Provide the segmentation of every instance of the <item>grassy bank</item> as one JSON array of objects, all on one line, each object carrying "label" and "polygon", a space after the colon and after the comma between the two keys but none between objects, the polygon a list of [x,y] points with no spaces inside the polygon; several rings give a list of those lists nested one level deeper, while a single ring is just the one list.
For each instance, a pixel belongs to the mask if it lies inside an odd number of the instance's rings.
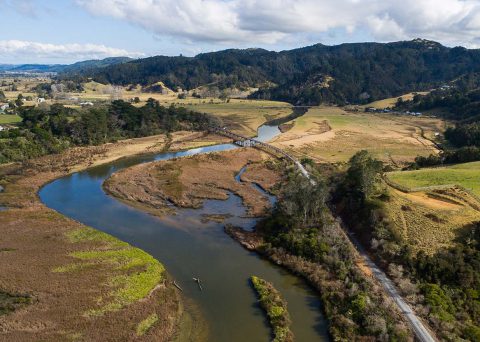
[{"label": "grassy bank", "polygon": [[258,295],[260,304],[267,314],[271,327],[272,325],[274,337],[273,342],[289,342],[294,341],[293,334],[290,330],[290,318],[287,309],[287,304],[278,291],[274,288],[273,284],[255,276],[251,276],[251,281],[255,290]]}]

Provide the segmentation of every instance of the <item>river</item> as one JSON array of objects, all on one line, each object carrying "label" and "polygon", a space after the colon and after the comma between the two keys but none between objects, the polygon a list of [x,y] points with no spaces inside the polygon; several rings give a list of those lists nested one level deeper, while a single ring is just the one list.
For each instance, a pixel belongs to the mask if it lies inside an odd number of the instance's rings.
[{"label": "river", "polygon": [[[225,221],[247,229],[252,229],[257,220],[244,217],[246,211],[240,198],[231,193],[227,201],[207,200],[202,209],[178,209],[177,214],[158,218],[128,206],[107,195],[102,188],[102,183],[114,172],[141,163],[237,148],[234,144],[221,144],[183,151],[131,157],[69,175],[46,185],[39,192],[41,200],[49,207],[71,218],[105,232],[146,251],[162,262],[183,289],[184,295],[198,307],[208,326],[208,341],[243,342],[269,341],[271,332],[264,314],[258,305],[255,294],[249,283],[249,276],[255,275],[273,283],[287,301],[292,321],[292,330],[298,342],[328,341],[327,324],[322,314],[321,303],[317,294],[306,285],[304,281],[243,248],[223,232],[224,223],[204,220],[206,214],[228,214],[233,215]],[[258,140],[268,141],[280,133],[276,126],[261,126],[258,130]],[[203,288],[201,292],[192,277],[201,277]],[[262,191],[259,187],[251,191]]]}]

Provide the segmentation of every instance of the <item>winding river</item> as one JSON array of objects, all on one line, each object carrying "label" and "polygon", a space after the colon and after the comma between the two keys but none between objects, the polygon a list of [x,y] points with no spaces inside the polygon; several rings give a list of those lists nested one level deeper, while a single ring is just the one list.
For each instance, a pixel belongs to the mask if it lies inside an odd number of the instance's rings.
[{"label": "winding river", "polygon": [[[246,250],[223,232],[224,223],[205,220],[205,214],[231,214],[225,222],[251,229],[257,220],[244,217],[246,211],[240,198],[231,193],[227,201],[207,200],[202,209],[178,209],[177,214],[158,218],[130,207],[105,194],[101,185],[112,173],[136,164],[237,148],[234,144],[222,144],[178,152],[139,156],[123,159],[64,177],[44,186],[39,193],[41,200],[49,207],[69,217],[112,235],[146,251],[162,262],[183,289],[185,295],[198,307],[208,326],[208,341],[243,342],[269,341],[271,332],[267,320],[256,302],[256,296],[247,279],[254,274],[273,283],[287,301],[292,321],[292,330],[298,342],[328,341],[327,324],[322,314],[321,303],[317,295],[299,278]],[[267,141],[281,133],[276,126],[261,126],[258,131],[258,140]],[[203,292],[198,288],[192,277],[202,278]],[[256,186],[252,191],[263,191]]]}]

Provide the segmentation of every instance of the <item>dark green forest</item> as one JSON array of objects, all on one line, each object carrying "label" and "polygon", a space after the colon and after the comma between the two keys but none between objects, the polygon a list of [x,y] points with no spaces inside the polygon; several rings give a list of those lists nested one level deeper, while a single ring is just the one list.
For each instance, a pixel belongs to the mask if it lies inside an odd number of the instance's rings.
[{"label": "dark green forest", "polygon": [[18,114],[22,117],[22,121],[17,128],[0,132],[0,163],[19,161],[48,154],[58,153],[71,146],[79,146],[96,145],[121,139],[147,136],[156,134],[167,133],[184,129],[193,130],[202,130],[214,120],[209,116],[173,106],[169,107],[164,107],[151,98],[143,107],[138,108],[126,102],[119,100],[107,105],[84,110],[74,110],[59,104],[55,104],[48,108],[30,107],[19,107]]},{"label": "dark green forest", "polygon": [[173,57],[159,56],[136,60],[81,72],[64,73],[61,78],[84,80],[90,77],[99,82],[125,85],[130,84],[148,85],[162,80],[170,88],[193,89],[201,85],[214,84],[221,89],[232,87],[260,87],[259,91],[253,94],[253,98],[281,100],[297,104],[307,104],[311,105],[327,102],[340,104],[355,103],[364,103],[379,99],[400,95],[407,92],[431,89],[470,73],[480,72],[480,51],[466,49],[461,47],[447,48],[436,42],[417,39],[416,40],[383,44],[379,43],[361,43],[327,46],[320,44],[288,51],[274,52],[261,49],[231,50],[200,54],[194,57]]}]

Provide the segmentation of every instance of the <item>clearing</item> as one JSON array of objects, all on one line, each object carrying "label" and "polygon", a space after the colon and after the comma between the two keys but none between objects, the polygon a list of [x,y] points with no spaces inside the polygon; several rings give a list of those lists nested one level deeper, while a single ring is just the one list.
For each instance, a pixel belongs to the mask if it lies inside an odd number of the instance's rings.
[{"label": "clearing", "polygon": [[430,92],[419,92],[413,93],[414,92],[399,96],[380,100],[369,103],[366,105],[362,106],[362,108],[367,108],[372,107],[378,109],[382,109],[394,107],[397,101],[400,97],[405,101],[412,100],[415,94],[424,95],[428,94]]}]

